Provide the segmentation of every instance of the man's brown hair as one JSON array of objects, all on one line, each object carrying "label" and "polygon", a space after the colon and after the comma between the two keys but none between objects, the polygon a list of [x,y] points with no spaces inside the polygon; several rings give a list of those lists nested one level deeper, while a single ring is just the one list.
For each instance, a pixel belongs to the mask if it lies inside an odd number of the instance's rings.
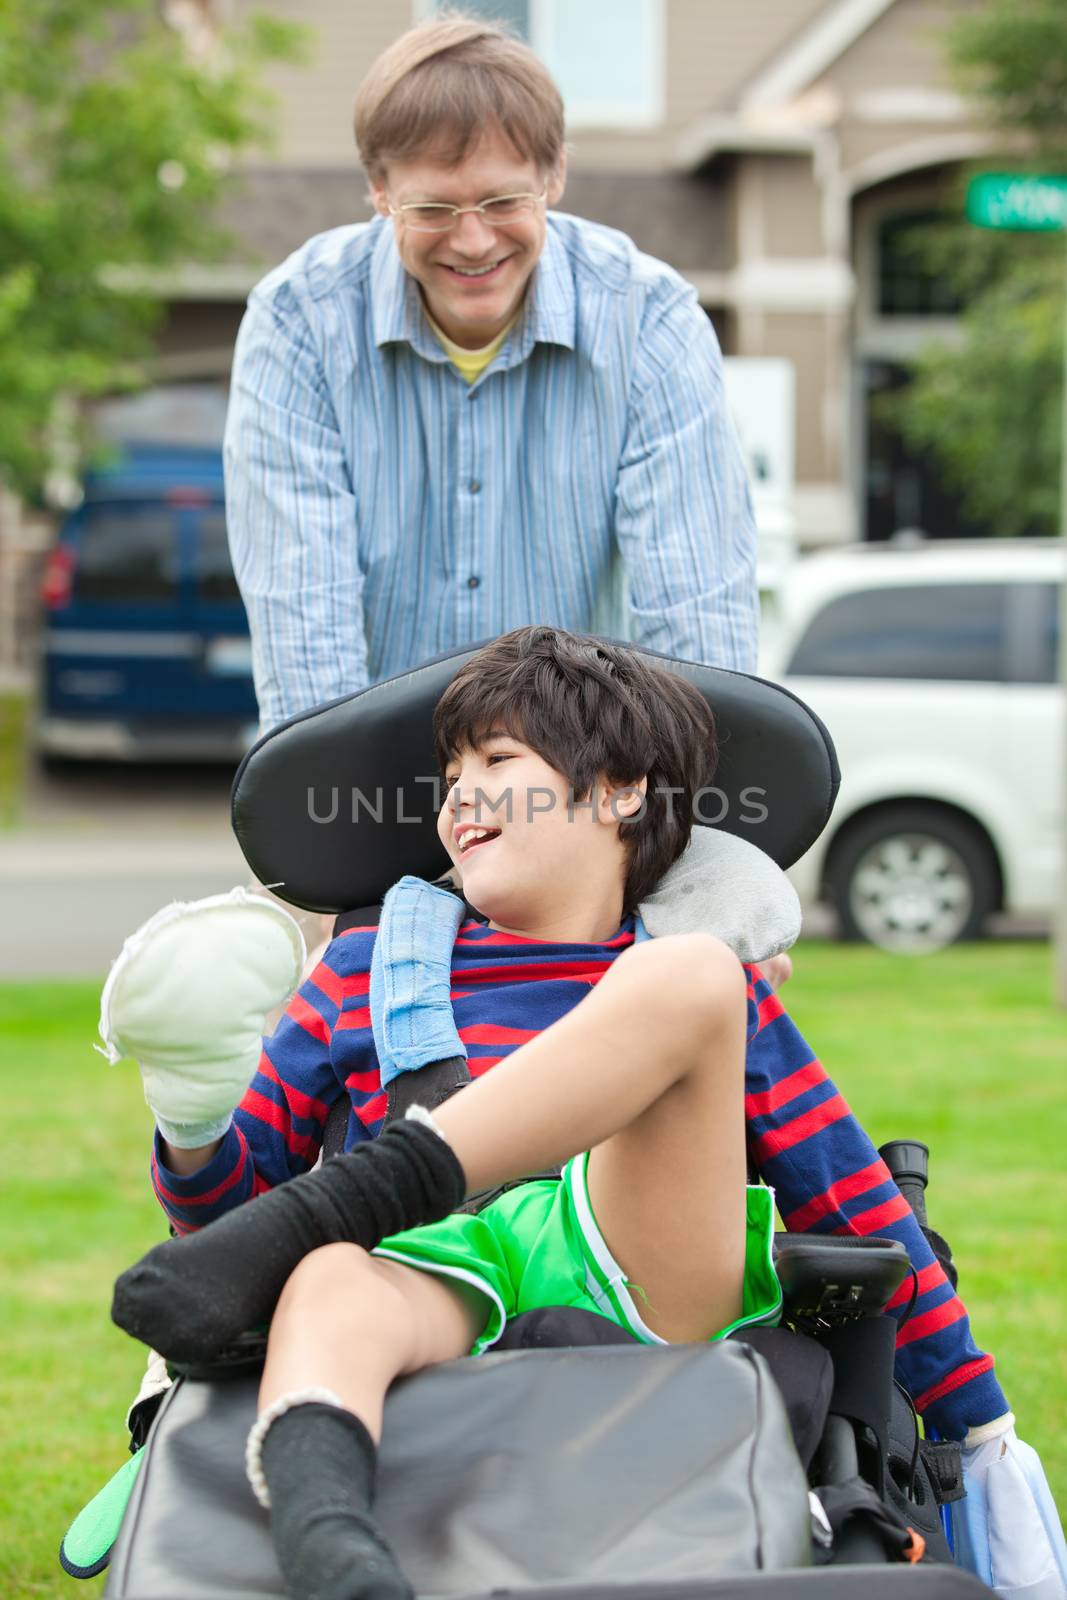
[{"label": "man's brown hair", "polygon": [[692,831],[695,795],[712,782],[716,761],[714,717],[702,694],[692,684],[632,649],[540,625],[516,629],[479,650],[454,678],[437,703],[433,721],[436,754],[442,773],[460,750],[477,746],[492,732],[503,729],[535,751],[568,780],[575,800],[584,800],[598,781],[606,778],[613,786],[648,781],[645,803],[637,817],[620,821],[619,835],[629,854],[623,901],[627,910],[635,909],[683,852]]},{"label": "man's brown hair", "polygon": [[498,125],[522,157],[533,162],[546,177],[558,167],[564,149],[564,120],[561,96],[547,69],[531,49],[494,22],[449,10],[405,32],[375,61],[360,86],[355,103],[355,137],[363,167],[371,181],[382,182],[388,160],[407,160],[432,149],[449,165],[458,165],[487,128]]}]

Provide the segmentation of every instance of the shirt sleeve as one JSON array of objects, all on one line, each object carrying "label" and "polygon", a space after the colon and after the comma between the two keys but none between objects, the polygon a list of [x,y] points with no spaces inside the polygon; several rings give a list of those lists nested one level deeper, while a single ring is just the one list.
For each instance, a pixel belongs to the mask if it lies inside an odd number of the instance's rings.
[{"label": "shirt sleeve", "polygon": [[722,356],[711,324],[690,287],[672,279],[645,316],[635,363],[625,440],[616,485],[615,532],[628,579],[630,605],[636,641],[669,654],[747,673],[756,669],[759,612],[756,573],[757,537],[752,503],[743,457],[724,391]]},{"label": "shirt sleeve", "polygon": [[966,1310],[936,1259],[914,1215],[866,1133],[756,967],[747,969],[750,981],[746,1081],[746,1120],[750,1154],[760,1175],[775,1191],[778,1209],[787,1231],[890,1237],[904,1244],[915,1272],[889,1302],[888,1309],[900,1324],[896,1341],[896,1372],[920,1412],[947,1437],[961,1439],[969,1427],[996,1419],[1010,1409],[994,1375],[993,1357],[977,1349]]},{"label": "shirt sleeve", "polygon": [[289,284],[269,295],[262,289],[253,292],[236,343],[224,446],[227,524],[233,565],[252,629],[254,679],[263,731],[313,705],[362,688],[369,682],[363,615],[363,577],[359,564],[357,499],[326,379],[303,311]]},{"label": "shirt sleeve", "polygon": [[[214,1158],[198,1172],[185,1178],[166,1168],[158,1130],[153,1149],[151,1176],[156,1195],[177,1233],[190,1232],[270,1188],[314,1167],[331,1107],[342,1094],[349,1094],[357,1113],[350,1120],[349,1142],[370,1137],[359,1104],[376,1107],[380,1082],[367,1003],[373,931],[357,930],[331,943],[317,967],[292,998],[274,1033],[264,1040],[257,1071]],[[332,1060],[332,1039],[339,1028],[361,1048],[346,1053],[346,1081],[342,1082]]]}]

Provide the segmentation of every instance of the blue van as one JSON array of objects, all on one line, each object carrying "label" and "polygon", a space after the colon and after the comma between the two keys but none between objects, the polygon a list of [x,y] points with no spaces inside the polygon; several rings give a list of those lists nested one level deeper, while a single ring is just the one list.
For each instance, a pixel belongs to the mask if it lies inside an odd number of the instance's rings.
[{"label": "blue van", "polygon": [[221,454],[217,449],[174,449],[128,446],[114,466],[87,476],[83,503],[66,518],[45,569],[42,680],[36,744],[45,757],[135,760],[238,760],[256,734],[257,718],[247,620],[230,563],[225,527]]}]

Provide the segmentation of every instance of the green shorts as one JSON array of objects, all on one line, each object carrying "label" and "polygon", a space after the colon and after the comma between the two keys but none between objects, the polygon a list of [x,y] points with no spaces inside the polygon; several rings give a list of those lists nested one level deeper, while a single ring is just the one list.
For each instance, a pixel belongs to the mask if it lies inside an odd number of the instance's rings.
[{"label": "green shorts", "polygon": [[[560,1181],[536,1180],[508,1191],[477,1215],[454,1213],[440,1222],[388,1237],[373,1253],[476,1289],[487,1302],[486,1322],[470,1353],[478,1355],[498,1341],[507,1321],[530,1309],[574,1306],[603,1315],[646,1344],[666,1342],[644,1323],[634,1299],[641,1291],[629,1285],[607,1246],[590,1205],[586,1176],[588,1156],[583,1154],[568,1162]],[[783,1299],[772,1261],[773,1191],[763,1186],[747,1187],[746,1256],[741,1316],[711,1337],[718,1339],[752,1323],[777,1324]]]}]

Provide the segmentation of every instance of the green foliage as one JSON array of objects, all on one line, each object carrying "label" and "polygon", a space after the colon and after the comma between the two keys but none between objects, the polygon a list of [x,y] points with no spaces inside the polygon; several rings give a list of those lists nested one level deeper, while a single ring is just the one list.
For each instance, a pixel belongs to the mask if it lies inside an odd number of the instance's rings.
[{"label": "green foliage", "polygon": [[1039,157],[1061,164],[1067,159],[1067,37],[1062,0],[985,0],[985,5],[969,8],[957,21],[949,34],[949,58],[962,89],[976,99],[984,108],[994,126],[1026,133]]},{"label": "green foliage", "polygon": [[25,730],[29,712],[28,698],[24,693],[0,692],[0,830],[10,826],[18,821],[25,761]]},{"label": "green foliage", "polygon": [[964,512],[977,521],[988,521],[999,536],[1058,533],[1063,367],[1065,264],[1062,241],[1053,236],[1055,248],[1050,252],[1047,237],[1025,242],[1039,247],[1019,249],[1013,262],[971,299],[960,320],[960,342],[928,345],[913,367],[913,383],[882,407],[913,447],[932,449],[939,457],[945,481],[959,493]]},{"label": "green foliage", "polygon": [[138,362],[148,355],[161,307],[151,293],[136,289],[138,273],[217,256],[227,241],[210,219],[234,153],[268,140],[270,100],[258,83],[264,64],[298,54],[303,31],[258,17],[224,36],[203,59],[195,58],[180,35],[165,24],[152,0],[0,0],[0,473],[22,491],[33,491],[47,463],[49,423],[58,397],[91,395],[136,381]]},{"label": "green foliage", "polygon": [[[1063,234],[987,233],[960,220],[927,231],[917,243],[930,267],[949,277],[966,303],[958,342],[929,346],[914,366],[914,380],[908,389],[885,403],[885,411],[913,447],[935,452],[947,482],[959,491],[965,512],[1004,535],[1058,532],[1063,374],[1064,296],[1067,291],[1067,254]],[[984,162],[983,169],[1067,171],[1067,39],[1062,0],[986,0],[963,11],[947,35],[948,59],[960,85],[992,127],[1004,133],[1009,152],[998,162]],[[956,197],[962,219],[963,186]]]}]

